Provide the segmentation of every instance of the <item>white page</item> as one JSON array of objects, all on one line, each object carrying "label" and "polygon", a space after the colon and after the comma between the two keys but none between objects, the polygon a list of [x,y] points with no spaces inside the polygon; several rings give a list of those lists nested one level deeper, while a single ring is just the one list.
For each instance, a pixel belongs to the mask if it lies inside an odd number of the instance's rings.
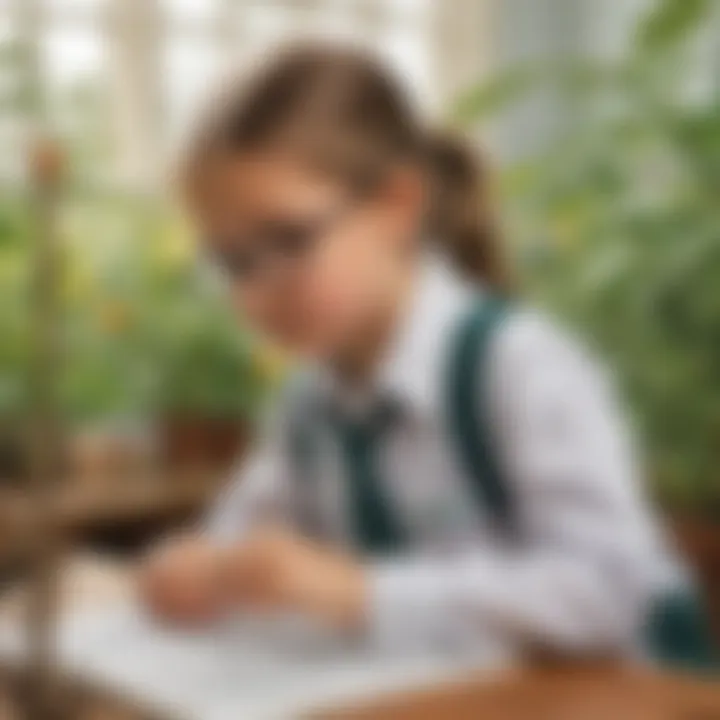
[{"label": "white page", "polygon": [[135,605],[128,605],[70,616],[61,626],[58,641],[59,655],[66,668],[175,716],[195,720],[219,720],[293,718],[313,708],[340,706],[393,690],[406,689],[455,677],[481,665],[498,665],[498,656],[460,661],[439,657],[413,657],[383,656],[349,644],[299,619],[238,621],[192,633],[162,628],[148,619]]}]

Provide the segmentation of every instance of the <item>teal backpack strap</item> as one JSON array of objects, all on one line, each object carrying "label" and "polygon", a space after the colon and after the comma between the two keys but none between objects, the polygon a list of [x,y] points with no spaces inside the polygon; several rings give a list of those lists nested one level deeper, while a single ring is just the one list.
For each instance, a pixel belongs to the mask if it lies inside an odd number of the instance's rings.
[{"label": "teal backpack strap", "polygon": [[509,540],[517,536],[516,507],[509,487],[499,465],[488,416],[487,388],[483,386],[488,377],[488,355],[495,332],[509,312],[508,303],[501,298],[487,297],[476,301],[457,329],[449,360],[447,380],[447,412],[449,433],[455,444],[474,497],[495,522],[500,532]]},{"label": "teal backpack strap", "polygon": [[645,644],[651,657],[662,665],[675,668],[717,674],[720,669],[719,659],[706,609],[698,593],[690,585],[664,593],[653,602],[647,620],[644,636]]},{"label": "teal backpack strap", "polygon": [[[477,301],[459,324],[449,358],[446,398],[449,435],[454,442],[474,498],[494,520],[500,532],[509,540],[517,539],[519,532],[514,498],[498,462],[487,412],[487,388],[482,386],[489,376],[487,365],[494,334],[510,310],[507,303],[498,297]],[[644,643],[651,657],[664,666],[713,673],[720,671],[720,663],[705,609],[697,593],[690,587],[663,594],[652,603],[643,634]]]}]

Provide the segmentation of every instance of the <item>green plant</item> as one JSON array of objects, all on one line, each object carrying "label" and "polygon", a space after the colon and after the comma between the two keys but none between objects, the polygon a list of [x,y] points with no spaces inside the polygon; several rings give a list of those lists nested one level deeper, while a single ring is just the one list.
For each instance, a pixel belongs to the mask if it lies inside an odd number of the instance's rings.
[{"label": "green plant", "polygon": [[[218,285],[199,270],[189,236],[159,199],[113,193],[89,196],[69,189],[65,194],[57,229],[62,251],[62,325],[58,328],[63,356],[58,368],[59,396],[63,413],[71,425],[82,425],[119,418],[144,418],[165,413],[252,418],[271,380],[260,362],[259,348],[246,329],[233,318]],[[0,387],[0,423],[11,426],[28,413],[31,403],[28,380],[32,337],[29,286],[32,251],[32,203],[20,188],[0,200]]]},{"label": "green plant", "polygon": [[206,417],[254,417],[268,384],[258,360],[258,349],[248,333],[239,327],[229,308],[228,303],[211,278],[203,277],[202,271],[195,268],[189,270],[189,278],[175,278],[182,286],[173,289],[155,309],[156,317],[153,321],[157,368],[159,372],[155,405],[166,414],[181,415],[198,415]]},{"label": "green plant", "polygon": [[461,97],[454,111],[455,120],[465,124],[488,118],[538,86],[553,87],[571,119],[565,131],[542,153],[508,168],[502,177],[510,228],[527,290],[592,338],[616,370],[645,437],[658,493],[671,504],[703,509],[720,506],[720,207],[720,96],[717,90],[692,95],[690,91],[699,67],[692,56],[717,4],[709,0],[660,0],[638,21],[631,46],[621,58],[603,62],[577,58],[553,58],[532,67],[516,67]]},{"label": "green plant", "polygon": [[28,328],[28,269],[27,256],[23,240],[28,236],[28,221],[26,209],[19,197],[4,197],[0,203],[0,335],[3,339],[0,343],[0,418],[17,417],[27,405],[27,383],[26,372],[28,365],[30,336]]},{"label": "green plant", "polygon": [[[37,75],[38,46],[27,38],[11,37],[0,44],[0,114],[25,123],[30,119],[52,128],[68,159],[54,231],[62,253],[62,306],[59,310],[62,359],[58,366],[58,394],[62,411],[70,425],[175,413],[190,415],[252,417],[269,382],[249,333],[235,322],[214,284],[198,272],[190,239],[160,195],[114,186],[104,168],[113,166],[114,157],[107,89],[89,77],[73,85],[54,88],[53,102],[49,104]],[[34,239],[32,194],[20,178],[2,176],[0,203],[0,405],[0,419],[10,426],[28,412],[30,401],[28,370],[31,364],[32,333],[29,289]]]},{"label": "green plant", "polygon": [[[77,208],[67,240],[68,262],[66,367],[63,376],[63,397],[68,414],[80,422],[122,415],[133,417],[172,414],[218,417],[253,417],[267,383],[256,360],[256,346],[247,331],[232,316],[219,286],[199,268],[189,237],[172,213],[155,198],[123,198],[113,195]],[[91,253],[87,240],[96,233],[104,239]]]}]

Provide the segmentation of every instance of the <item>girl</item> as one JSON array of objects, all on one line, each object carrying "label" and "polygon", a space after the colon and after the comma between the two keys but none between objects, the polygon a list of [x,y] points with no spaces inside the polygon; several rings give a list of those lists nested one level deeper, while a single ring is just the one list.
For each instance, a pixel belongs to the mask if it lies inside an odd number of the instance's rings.
[{"label": "girl", "polygon": [[208,621],[234,609],[297,610],[384,646],[465,652],[495,643],[514,651],[538,648],[560,652],[637,654],[647,647],[641,637],[654,610],[682,584],[677,571],[663,557],[655,528],[638,489],[637,472],[618,413],[603,376],[580,348],[539,315],[511,303],[484,172],[461,143],[426,130],[393,80],[372,59],[352,50],[318,46],[290,50],[271,63],[245,91],[231,93],[204,125],[192,149],[185,175],[188,202],[212,256],[226,273],[244,318],[307,361],[304,370],[283,395],[266,437],[198,534],[163,545],[149,560],[142,586],[148,603],[161,617],[186,622]]}]

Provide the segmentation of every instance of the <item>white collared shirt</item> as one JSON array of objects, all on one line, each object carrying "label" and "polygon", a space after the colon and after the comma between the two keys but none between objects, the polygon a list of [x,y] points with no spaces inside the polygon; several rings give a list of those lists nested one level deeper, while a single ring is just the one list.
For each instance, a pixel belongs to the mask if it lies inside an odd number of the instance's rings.
[{"label": "white collared shirt", "polygon": [[[485,383],[498,456],[516,500],[524,539],[522,548],[508,548],[497,535],[496,527],[471,494],[454,445],[447,436],[443,375],[451,334],[477,294],[436,257],[425,259],[412,302],[373,387],[379,397],[391,396],[402,405],[401,421],[382,448],[382,486],[412,542],[412,551],[407,555],[385,560],[368,559],[372,589],[370,635],[386,647],[409,649],[441,648],[454,652],[472,651],[491,642],[513,651],[531,643],[567,650],[633,650],[644,610],[658,588],[672,573],[638,482],[638,473],[627,431],[604,376],[579,346],[537,313],[520,309],[510,315],[493,338]],[[278,422],[218,503],[208,522],[211,534],[226,541],[240,537],[250,525],[281,516],[293,522],[301,502],[310,502],[322,521],[324,534],[334,543],[351,546],[343,466],[333,433],[322,434],[321,462],[315,464],[312,487],[301,487]],[[320,398],[343,402],[341,388],[324,376],[310,375],[312,391]]]}]

